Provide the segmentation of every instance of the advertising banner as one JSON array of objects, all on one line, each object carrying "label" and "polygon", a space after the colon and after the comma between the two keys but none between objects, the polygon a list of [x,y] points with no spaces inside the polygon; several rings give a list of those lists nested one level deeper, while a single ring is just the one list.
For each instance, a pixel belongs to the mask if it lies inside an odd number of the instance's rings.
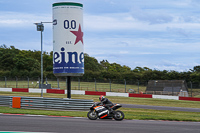
[{"label": "advertising banner", "polygon": [[59,3],[54,3],[53,6],[53,72],[55,76],[82,76],[84,73],[84,53],[83,32],[83,5],[79,3],[66,2],[63,2]]}]

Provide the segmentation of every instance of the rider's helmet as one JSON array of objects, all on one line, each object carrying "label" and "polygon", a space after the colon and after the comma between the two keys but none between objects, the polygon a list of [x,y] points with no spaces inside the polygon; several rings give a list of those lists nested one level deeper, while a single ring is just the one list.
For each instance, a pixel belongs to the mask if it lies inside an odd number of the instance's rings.
[{"label": "rider's helmet", "polygon": [[102,94],[100,97],[99,97],[100,102],[101,101],[105,98]]}]

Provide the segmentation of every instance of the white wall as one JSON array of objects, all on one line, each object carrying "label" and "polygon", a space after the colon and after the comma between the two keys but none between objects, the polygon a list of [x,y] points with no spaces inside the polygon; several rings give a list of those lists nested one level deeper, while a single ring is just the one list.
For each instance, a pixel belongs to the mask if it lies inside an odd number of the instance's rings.
[{"label": "white wall", "polygon": [[129,93],[122,93],[110,92],[106,92],[106,96],[116,96],[129,97]]},{"label": "white wall", "polygon": [[12,92],[12,88],[0,88],[0,91],[7,92]]},{"label": "white wall", "polygon": [[158,95],[152,95],[152,98],[165,99],[179,100],[179,97],[177,96],[172,96]]}]

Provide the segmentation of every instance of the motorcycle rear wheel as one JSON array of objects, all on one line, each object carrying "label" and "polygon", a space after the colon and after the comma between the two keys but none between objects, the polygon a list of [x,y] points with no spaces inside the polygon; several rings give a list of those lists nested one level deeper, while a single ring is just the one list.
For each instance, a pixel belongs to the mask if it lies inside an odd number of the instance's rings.
[{"label": "motorcycle rear wheel", "polygon": [[96,120],[98,118],[97,114],[98,113],[93,110],[91,110],[87,113],[87,117],[91,120]]},{"label": "motorcycle rear wheel", "polygon": [[119,121],[123,120],[125,116],[123,112],[118,110],[116,111],[115,112],[113,116],[114,119],[118,121]]}]

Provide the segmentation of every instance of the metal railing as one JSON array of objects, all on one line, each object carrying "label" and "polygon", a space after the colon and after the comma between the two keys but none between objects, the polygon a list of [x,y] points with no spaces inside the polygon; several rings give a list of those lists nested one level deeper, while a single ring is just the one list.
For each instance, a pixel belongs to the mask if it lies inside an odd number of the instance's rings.
[{"label": "metal railing", "polygon": [[12,96],[0,96],[0,106],[12,106]]},{"label": "metal railing", "polygon": [[[145,91],[147,83],[143,83],[138,81],[128,80],[123,79],[121,80],[110,80],[112,79],[104,80],[99,80],[95,78],[93,79],[83,80],[79,78],[77,79],[72,79],[71,85],[71,89],[74,90],[96,91],[111,92],[129,92],[130,90],[136,92],[134,93],[138,93],[141,91]],[[28,78],[30,77],[25,78],[21,78],[17,77],[13,79],[14,78],[5,78],[7,77],[1,78],[0,76],[0,88],[41,88],[40,83],[41,85],[40,79],[34,78]],[[43,88],[49,89],[52,88],[66,89],[67,88],[66,83],[67,85],[67,80],[62,78],[52,79],[44,78]]]},{"label": "metal railing", "polygon": [[[93,103],[93,100],[89,100],[75,99],[68,99],[54,98],[30,97],[21,97],[21,108],[28,109],[42,109],[49,110],[47,109],[58,110],[89,110],[89,109]],[[3,106],[8,106],[12,107],[12,97],[14,96],[0,96],[0,105]],[[20,96],[15,96],[18,97]]]},{"label": "metal railing", "polygon": [[[84,80],[80,78],[76,79],[77,78],[73,79],[72,80],[71,85],[71,89],[74,90],[96,91],[111,92],[118,92],[125,93],[123,92],[135,93],[146,92],[147,84],[148,86],[148,81],[144,82],[137,80],[127,80],[123,79],[119,80],[110,80],[112,79],[99,80],[95,78],[94,79],[90,79]],[[0,77],[0,88],[40,88],[40,78],[32,78],[26,77],[28,78],[23,78],[15,77],[14,79],[5,77]],[[68,87],[66,86],[67,82],[66,79],[62,78],[52,79],[44,78],[43,88],[47,87],[46,88],[48,89],[47,85],[51,85],[51,88],[62,89],[64,90]],[[188,91],[188,95],[191,97],[200,97],[200,82],[187,82]],[[172,94],[169,91],[169,95],[175,95],[176,95],[172,88]],[[158,91],[158,94],[164,94],[165,96],[165,93],[159,93]]]}]

